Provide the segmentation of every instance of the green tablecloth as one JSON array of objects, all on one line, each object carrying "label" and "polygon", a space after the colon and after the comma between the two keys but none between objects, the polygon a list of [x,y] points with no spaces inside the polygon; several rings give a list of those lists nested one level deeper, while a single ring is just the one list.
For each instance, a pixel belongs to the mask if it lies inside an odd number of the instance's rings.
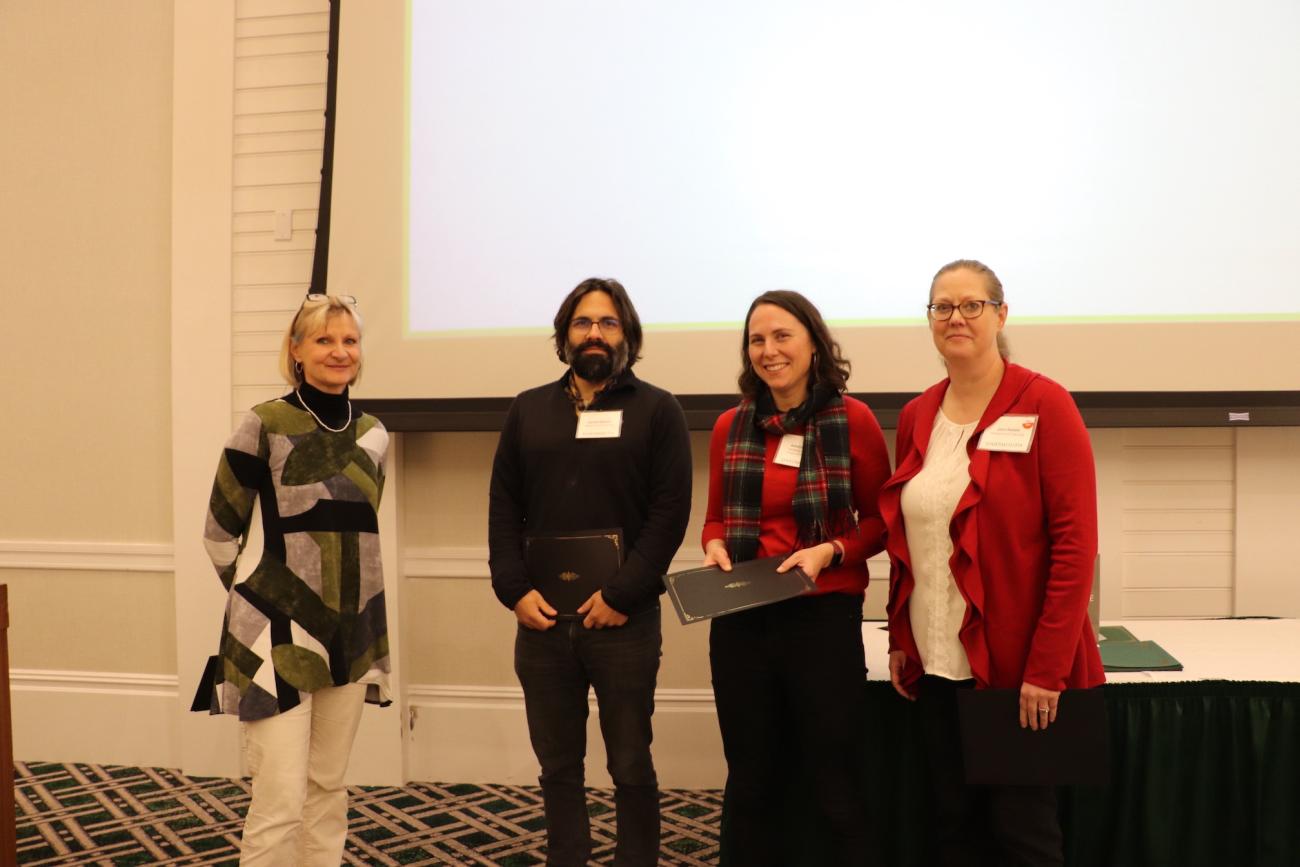
[{"label": "green tablecloth", "polygon": [[[1224,867],[1295,867],[1300,864],[1300,683],[1192,681],[1171,683],[1105,685],[1111,735],[1111,782],[1110,787],[1062,789],[1061,806],[1067,865],[1074,867],[1114,867],[1156,865]],[[896,867],[926,867],[927,798],[915,706],[898,697],[887,682],[867,683],[870,755],[863,773],[868,782],[869,823],[878,843],[871,863]],[[785,827],[783,864],[831,867],[819,849],[820,825],[805,780],[784,794],[791,821]],[[727,865],[725,812],[722,864]]]}]

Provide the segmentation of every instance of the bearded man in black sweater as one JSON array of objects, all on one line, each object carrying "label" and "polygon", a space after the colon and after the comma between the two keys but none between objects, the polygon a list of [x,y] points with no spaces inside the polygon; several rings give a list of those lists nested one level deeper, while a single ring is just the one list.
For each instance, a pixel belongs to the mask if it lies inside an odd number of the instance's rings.
[{"label": "bearded man in black sweater", "polygon": [[637,379],[631,369],[640,356],[641,325],[623,285],[612,279],[583,280],[564,300],[553,322],[557,355],[569,368],[558,381],[520,393],[512,404],[494,457],[489,510],[490,566],[494,593],[518,620],[514,664],[523,689],[531,741],[538,759],[548,832],[548,866],[586,866],[592,849],[585,796],[584,768],[589,686],[595,690],[610,774],[615,785],[618,867],[650,867],[658,862],[658,786],[650,751],[654,694],[661,651],[659,595],[665,591],[662,578],[686,531],[691,501],[691,448],[682,409],[670,393]]}]

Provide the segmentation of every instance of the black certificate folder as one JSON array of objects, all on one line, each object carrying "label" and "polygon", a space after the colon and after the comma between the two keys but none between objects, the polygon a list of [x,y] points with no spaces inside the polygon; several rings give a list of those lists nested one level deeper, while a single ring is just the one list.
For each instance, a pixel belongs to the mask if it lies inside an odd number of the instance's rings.
[{"label": "black certificate folder", "polygon": [[792,598],[815,589],[815,583],[798,567],[779,574],[775,569],[787,558],[773,557],[734,563],[732,571],[726,573],[714,565],[666,575],[668,592],[682,624],[688,624]]},{"label": "black certificate folder", "polygon": [[531,583],[561,617],[576,617],[578,608],[617,575],[623,563],[623,541],[621,529],[528,536],[525,540],[525,563]]},{"label": "black certificate folder", "polygon": [[1109,778],[1109,745],[1106,707],[1102,688],[1066,690],[1060,694],[1057,719],[1042,731],[1019,727],[1019,689],[960,689],[957,693],[965,779],[970,784],[1015,785],[1107,785]]}]

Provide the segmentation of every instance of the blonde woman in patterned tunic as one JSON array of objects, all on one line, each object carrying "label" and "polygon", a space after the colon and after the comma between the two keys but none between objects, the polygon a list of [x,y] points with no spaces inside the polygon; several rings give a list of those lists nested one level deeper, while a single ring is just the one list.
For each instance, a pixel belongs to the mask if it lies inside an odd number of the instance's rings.
[{"label": "blonde woman in patterned tunic", "polygon": [[[347,800],[343,779],[364,702],[389,704],[387,628],[377,520],[388,434],[378,419],[354,411],[347,392],[361,371],[361,322],[351,296],[308,295],[289,327],[282,344],[281,371],[293,390],[284,397],[255,406],[228,441],[219,462],[205,528],[205,544],[228,594],[219,654],[211,661],[196,703],[212,713],[233,713],[242,721],[253,794],[244,829],[241,865],[339,865],[347,831]],[[253,569],[244,569],[240,553],[260,520],[264,548]]]}]

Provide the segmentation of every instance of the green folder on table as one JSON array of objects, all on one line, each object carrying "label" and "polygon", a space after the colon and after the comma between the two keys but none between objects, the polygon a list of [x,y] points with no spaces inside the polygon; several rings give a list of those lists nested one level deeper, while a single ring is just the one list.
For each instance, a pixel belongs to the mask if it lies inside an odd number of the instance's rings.
[{"label": "green folder on table", "polygon": [[1121,672],[1130,671],[1183,671],[1183,665],[1155,642],[1139,640],[1124,626],[1103,626],[1100,630],[1099,649],[1105,671]]},{"label": "green folder on table", "polygon": [[1121,642],[1133,642],[1138,639],[1125,627],[1112,625],[1110,626],[1101,626],[1099,630],[1098,639],[1099,645],[1108,641]]}]

